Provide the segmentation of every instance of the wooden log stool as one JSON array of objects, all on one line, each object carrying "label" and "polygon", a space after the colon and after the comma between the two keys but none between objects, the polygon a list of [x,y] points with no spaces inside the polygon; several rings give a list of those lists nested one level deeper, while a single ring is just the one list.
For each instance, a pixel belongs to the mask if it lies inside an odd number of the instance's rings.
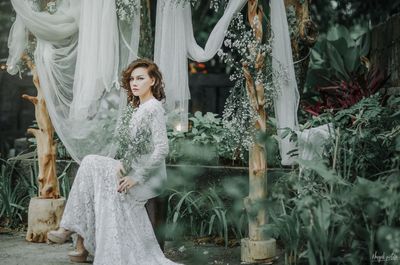
[{"label": "wooden log stool", "polygon": [[166,222],[167,212],[167,198],[164,194],[154,198],[149,199],[147,202],[145,206],[154,230],[155,232],[156,237],[162,251],[164,251],[165,239],[165,232],[163,228]]}]

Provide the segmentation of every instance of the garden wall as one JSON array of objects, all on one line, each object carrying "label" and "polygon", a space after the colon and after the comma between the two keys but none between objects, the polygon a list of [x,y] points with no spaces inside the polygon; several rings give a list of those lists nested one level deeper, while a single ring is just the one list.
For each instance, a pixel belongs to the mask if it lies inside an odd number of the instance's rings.
[{"label": "garden wall", "polygon": [[194,113],[197,111],[208,112],[212,112],[221,115],[223,111],[225,102],[228,96],[229,96],[230,88],[233,87],[233,83],[229,79],[228,75],[222,74],[190,74],[189,77],[189,84],[191,95],[191,100],[189,103],[189,112]]},{"label": "garden wall", "polygon": [[21,79],[20,79],[18,75],[12,76],[4,71],[0,71],[0,150],[1,156],[7,155],[8,149],[14,146],[14,140],[17,138],[24,137],[28,127],[33,124],[33,120],[35,119],[34,110],[34,105],[30,102],[21,98],[22,94],[36,95],[36,90],[32,82],[32,76],[27,76]]}]

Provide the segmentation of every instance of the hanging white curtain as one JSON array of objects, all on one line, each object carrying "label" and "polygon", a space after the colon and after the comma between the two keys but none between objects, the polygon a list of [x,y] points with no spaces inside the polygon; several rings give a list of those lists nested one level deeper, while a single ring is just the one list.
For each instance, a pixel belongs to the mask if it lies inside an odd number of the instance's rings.
[{"label": "hanging white curtain", "polygon": [[115,1],[103,0],[86,0],[81,2],[82,8],[81,7],[82,15],[80,18],[78,55],[76,65],[74,83],[73,100],[71,104],[69,118],[77,120],[85,119],[96,114],[98,108],[97,104],[100,97],[105,91],[108,92],[118,84],[119,46],[118,32]]},{"label": "hanging white curtain", "polygon": [[179,4],[174,0],[157,0],[157,7],[155,45],[154,60],[159,66],[164,76],[167,109],[172,113],[170,122],[174,123],[180,127],[176,128],[185,131],[187,130],[187,125],[188,101],[190,97],[188,82],[188,57],[193,60],[200,62],[207,61],[214,57],[223,42],[226,30],[235,14],[241,10],[247,0],[230,0],[223,15],[212,31],[208,39],[204,49],[199,46],[194,38],[193,31],[191,9],[190,4],[180,2]]},{"label": "hanging white curtain", "polygon": [[187,122],[188,102],[190,95],[188,86],[187,55],[187,50],[185,40],[185,23],[184,12],[190,12],[190,5],[177,4],[170,0],[157,0],[157,6],[156,19],[155,40],[154,61],[159,67],[163,75],[165,85],[166,101],[166,108],[170,114],[169,121],[177,130],[187,131]]},{"label": "hanging white curtain", "polygon": [[285,128],[289,128],[295,131],[298,131],[298,119],[297,114],[299,103],[299,94],[296,81],[292,53],[291,44],[285,7],[283,0],[270,0],[271,16],[271,25],[273,37],[272,40],[272,65],[274,73],[284,73],[283,76],[275,75],[276,78],[273,81],[279,92],[274,100],[275,115],[277,122],[277,132],[279,137],[281,138],[279,142],[281,158],[281,163],[284,165],[292,165],[294,162],[294,158],[287,154],[287,153],[295,148],[295,143],[288,140],[290,137],[282,138],[282,133]]},{"label": "hanging white curtain", "polygon": [[33,11],[28,0],[12,0],[13,6],[17,13],[17,18],[10,32],[9,41],[9,49],[8,69],[11,74],[16,74],[15,69],[26,43],[26,28],[35,35],[37,42],[34,58],[41,86],[52,122],[58,135],[73,158],[78,162],[87,154],[97,154],[112,155],[112,138],[121,106],[125,105],[125,95],[120,91],[118,82],[120,71],[127,66],[127,59],[137,59],[137,53],[140,25],[139,15],[136,15],[131,25],[125,23],[118,27],[116,14],[115,1],[103,0],[71,0],[57,1],[57,10],[54,14]]}]

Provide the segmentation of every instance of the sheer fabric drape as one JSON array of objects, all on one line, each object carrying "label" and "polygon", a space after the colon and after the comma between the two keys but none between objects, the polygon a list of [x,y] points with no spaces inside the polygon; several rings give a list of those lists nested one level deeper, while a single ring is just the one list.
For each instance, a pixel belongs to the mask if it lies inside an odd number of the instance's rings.
[{"label": "sheer fabric drape", "polygon": [[79,162],[86,154],[95,154],[112,155],[112,137],[121,108],[124,103],[124,95],[120,90],[118,81],[121,70],[126,67],[129,62],[137,57],[140,27],[140,18],[137,14],[131,23],[118,23],[116,12],[115,1],[103,0],[69,0],[57,1],[57,10],[54,14],[34,11],[27,0],[12,0],[13,6],[17,13],[17,18],[10,32],[9,39],[9,57],[7,63],[9,73],[14,74],[18,73],[17,66],[27,41],[27,29],[36,37],[37,43],[34,58],[40,82],[41,89],[45,98],[50,117],[58,135],[72,157]]},{"label": "sheer fabric drape", "polygon": [[189,4],[179,3],[175,0],[157,0],[157,6],[154,60],[159,66],[164,75],[164,79],[166,86],[166,100],[168,112],[173,113],[171,123],[186,132],[187,128],[188,99],[190,99],[190,95],[188,83],[188,58],[201,62],[207,61],[214,57],[218,50],[222,45],[226,30],[235,14],[241,10],[247,0],[230,0],[223,15],[210,34],[204,49],[197,44],[193,32],[191,9]]},{"label": "sheer fabric drape", "polygon": [[275,117],[277,122],[277,132],[280,139],[279,144],[280,148],[281,162],[284,165],[290,165],[294,163],[294,158],[287,154],[287,153],[295,148],[295,143],[289,141],[289,137],[283,138],[282,135],[284,129],[289,128],[295,131],[299,130],[297,113],[299,104],[299,95],[295,75],[291,44],[284,2],[283,0],[270,0],[271,16],[271,26],[273,35],[272,44],[272,66],[275,73],[282,73],[283,69],[283,76],[276,75],[273,81],[279,92],[274,100]]},{"label": "sheer fabric drape", "polygon": [[[27,29],[37,37],[37,47],[35,53],[35,61],[41,84],[51,118],[57,133],[73,158],[78,161],[87,154],[112,155],[111,141],[123,100],[124,94],[120,92],[118,81],[120,72],[129,62],[137,57],[140,32],[140,18],[137,14],[131,23],[117,21],[115,1],[105,0],[65,0],[57,2],[57,10],[54,14],[33,11],[28,0],[11,0],[18,16],[10,32],[9,45],[8,71],[12,74],[18,73],[17,64],[27,41]],[[223,15],[211,32],[205,48],[199,47],[194,37],[189,4],[177,4],[175,0],[158,0],[157,4],[155,45],[154,58],[163,73],[166,86],[167,108],[173,123],[177,129],[187,130],[188,101],[190,97],[188,85],[188,58],[197,61],[206,61],[211,59],[221,46],[227,29],[232,18],[246,4],[247,0],[230,0]],[[275,113],[277,120],[278,134],[281,135],[282,129],[287,127],[296,130],[298,126],[297,111],[299,98],[295,78],[285,9],[283,0],[270,1],[273,38],[273,67],[275,71],[285,70],[285,77],[273,81],[281,89],[275,101]],[[287,138],[280,141],[282,163],[286,165],[294,161],[286,154],[294,147]],[[141,0],[136,0],[139,5]]]}]

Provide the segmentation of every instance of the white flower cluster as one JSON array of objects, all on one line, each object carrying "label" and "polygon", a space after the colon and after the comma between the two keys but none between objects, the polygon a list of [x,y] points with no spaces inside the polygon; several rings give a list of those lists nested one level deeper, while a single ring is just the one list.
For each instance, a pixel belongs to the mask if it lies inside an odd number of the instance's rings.
[{"label": "white flower cluster", "polygon": [[41,1],[39,0],[25,0],[25,1],[29,6],[30,4],[31,9],[36,12],[40,12],[41,10]]},{"label": "white flower cluster", "polygon": [[[271,62],[271,58],[272,48],[270,39],[263,43],[257,40],[253,30],[245,25],[243,15],[239,13],[232,22],[230,27],[226,33],[226,37],[223,44],[223,48],[218,51],[218,55],[232,70],[230,77],[230,81],[235,81],[235,85],[229,97],[226,102],[223,117],[223,124],[225,133],[226,147],[235,153],[235,149],[243,159],[244,151],[248,149],[254,140],[255,132],[254,124],[258,115],[253,109],[250,104],[245,85],[245,78],[242,65],[246,65],[256,85],[262,84],[264,88],[266,104],[263,106],[269,110],[272,109],[274,97],[279,93],[277,87],[272,83],[273,77],[278,77],[285,74],[283,70],[282,73],[276,73],[272,71]],[[265,60],[262,70],[255,69],[255,62],[258,54],[265,54]],[[257,18],[253,23],[261,23]]]},{"label": "white flower cluster", "polygon": [[[34,53],[36,49],[37,43],[37,38],[32,35],[28,40],[27,45],[26,45],[23,53],[27,55],[34,64],[35,62],[35,60]],[[24,60],[20,59],[17,64],[16,67],[18,68],[19,74],[21,78],[22,74],[28,73],[31,71]]]},{"label": "white flower cluster", "polygon": [[57,1],[55,0],[48,1],[46,2],[42,0],[25,0],[26,3],[30,6],[33,11],[38,12],[46,11],[51,14],[54,14],[57,10]]},{"label": "white flower cluster", "polygon": [[[271,67],[267,67],[270,65],[270,59],[268,55],[271,54],[272,48],[269,39],[266,43],[262,43],[257,40],[254,32],[252,29],[248,29],[245,25],[243,15],[239,13],[233,20],[224,40],[224,45],[226,52],[221,48],[217,53],[225,63],[233,69],[233,72],[230,77],[230,81],[242,80],[244,77],[242,65],[247,65],[257,85],[258,84],[262,84],[266,90],[267,104],[272,104],[272,99],[275,94],[273,86],[271,84],[272,76]],[[265,54],[264,68],[260,71],[256,71],[254,67],[254,63],[256,60],[258,54]],[[254,22],[255,24],[260,23],[257,18]]]},{"label": "white flower cluster", "polygon": [[48,2],[46,6],[46,10],[51,14],[54,14],[57,10],[56,2],[55,1],[51,1],[49,2]]},{"label": "white flower cluster", "polygon": [[188,3],[192,6],[196,6],[194,5],[199,1],[195,0],[173,0],[171,1],[175,2],[176,5],[180,5],[183,4],[181,5]]},{"label": "white flower cluster", "polygon": [[254,142],[255,130],[254,124],[257,118],[257,114],[250,105],[246,92],[243,81],[237,80],[234,87],[232,89],[230,95],[227,99],[225,105],[222,120],[224,130],[223,131],[223,138],[221,146],[226,149],[223,153],[232,154],[232,159],[240,158],[244,161],[244,154],[248,151],[250,146]]},{"label": "white flower cluster", "polygon": [[141,6],[140,4],[140,0],[116,0],[116,10],[118,18],[122,21],[130,22],[132,21],[134,16],[138,14],[139,14]]},{"label": "white flower cluster", "polygon": [[214,9],[214,11],[218,12],[221,7],[226,7],[227,3],[227,0],[211,0],[210,3],[210,8]]},{"label": "white flower cluster", "polygon": [[[210,8],[217,12],[221,7],[225,8],[229,0],[211,0],[210,3]],[[180,4],[184,4],[188,3],[192,6],[195,7],[195,6],[199,6],[201,5],[200,1],[196,0],[173,0],[174,3],[178,5]]]},{"label": "white flower cluster", "polygon": [[290,5],[287,9],[287,17],[289,29],[290,37],[292,39],[298,38],[299,34],[299,29],[296,15],[296,11],[294,7],[295,6]]}]

